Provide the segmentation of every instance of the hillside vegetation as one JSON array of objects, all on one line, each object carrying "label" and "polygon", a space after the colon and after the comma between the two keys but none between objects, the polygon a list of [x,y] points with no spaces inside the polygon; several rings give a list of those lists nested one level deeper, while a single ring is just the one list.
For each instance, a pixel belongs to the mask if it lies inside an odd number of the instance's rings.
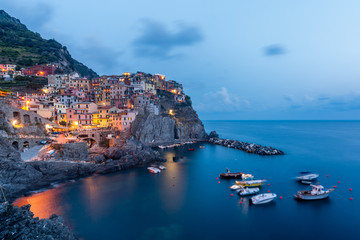
[{"label": "hillside vegetation", "polygon": [[59,43],[53,39],[47,40],[42,38],[39,33],[35,33],[27,29],[28,28],[17,19],[12,17],[2,10],[0,10],[0,63],[9,63],[18,65],[20,67],[26,67],[39,64],[54,63],[60,64],[66,73],[76,71],[81,75],[90,79],[98,76],[93,70],[88,68],[88,67],[72,58],[66,47]]}]

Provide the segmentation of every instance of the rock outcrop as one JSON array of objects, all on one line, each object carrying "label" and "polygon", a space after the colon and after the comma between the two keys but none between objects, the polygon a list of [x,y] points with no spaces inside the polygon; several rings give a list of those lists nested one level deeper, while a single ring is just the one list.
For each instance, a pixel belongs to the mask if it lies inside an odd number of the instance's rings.
[{"label": "rock outcrop", "polygon": [[260,155],[284,155],[284,152],[278,149],[276,149],[272,147],[266,146],[262,146],[257,144],[245,142],[241,142],[236,140],[225,139],[217,138],[209,138],[208,142],[219,145],[231,148],[233,148],[245,151],[249,153],[252,153]]},{"label": "rock outcrop", "polygon": [[0,239],[5,239],[9,240],[16,239],[32,240],[39,239],[46,239],[73,240],[78,239],[69,229],[64,223],[63,219],[59,216],[53,215],[48,219],[44,219],[34,218],[33,214],[30,210],[30,205],[27,205],[20,208],[12,205],[8,203],[2,203],[0,206]]},{"label": "rock outcrop", "polygon": [[163,91],[159,92],[160,98],[159,107],[160,107],[158,116],[145,110],[137,115],[136,120],[132,123],[131,130],[131,134],[138,140],[147,145],[155,146],[161,144],[167,144],[177,142],[192,140],[204,140],[206,137],[206,133],[203,125],[196,112],[192,107],[190,98],[187,96],[185,102],[179,103],[174,100],[174,95],[168,92]]}]

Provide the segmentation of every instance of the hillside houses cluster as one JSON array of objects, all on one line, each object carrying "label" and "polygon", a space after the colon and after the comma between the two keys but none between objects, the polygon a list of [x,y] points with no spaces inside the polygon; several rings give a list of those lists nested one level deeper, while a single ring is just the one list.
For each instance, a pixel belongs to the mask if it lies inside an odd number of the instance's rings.
[{"label": "hillside houses cluster", "polygon": [[153,75],[140,72],[135,73],[124,73],[121,75],[103,76],[91,80],[81,77],[77,74],[48,75],[48,85],[43,89],[43,94],[36,94],[20,96],[21,107],[26,110],[34,112],[61,125],[65,128],[73,129],[108,128],[122,131],[128,129],[138,113],[143,109],[155,114],[159,114],[159,92],[164,91],[171,92],[176,102],[181,102],[185,101],[185,97],[182,85],[172,80],[166,81],[164,75],[158,74]]}]

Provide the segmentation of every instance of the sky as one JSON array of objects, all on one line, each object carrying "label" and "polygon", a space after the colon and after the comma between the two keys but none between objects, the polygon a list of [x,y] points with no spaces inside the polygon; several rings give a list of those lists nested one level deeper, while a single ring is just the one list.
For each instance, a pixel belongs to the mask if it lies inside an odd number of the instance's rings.
[{"label": "sky", "polygon": [[360,120],[360,0],[316,0],[288,1],[271,0],[226,0],[222,1],[204,0],[134,0],[130,1],[116,0],[91,1],[87,0],[0,0],[0,8],[19,19],[31,30],[40,33],[45,39],[53,38],[66,46],[74,58],[82,62],[100,74],[117,74],[140,71],[148,73],[160,73],[166,75],[167,80],[175,80],[183,84],[186,93],[191,96],[194,107],[202,120]]}]

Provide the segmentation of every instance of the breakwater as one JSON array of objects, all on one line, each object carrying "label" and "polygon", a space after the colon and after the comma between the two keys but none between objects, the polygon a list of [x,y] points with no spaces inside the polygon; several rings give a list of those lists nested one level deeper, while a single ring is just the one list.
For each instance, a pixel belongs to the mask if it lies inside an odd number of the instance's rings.
[{"label": "breakwater", "polygon": [[282,151],[278,149],[268,146],[264,146],[253,143],[243,142],[236,140],[227,139],[215,138],[211,138],[207,141],[210,143],[236,149],[244,151],[250,153],[252,153],[260,155],[283,155],[286,154]]}]

